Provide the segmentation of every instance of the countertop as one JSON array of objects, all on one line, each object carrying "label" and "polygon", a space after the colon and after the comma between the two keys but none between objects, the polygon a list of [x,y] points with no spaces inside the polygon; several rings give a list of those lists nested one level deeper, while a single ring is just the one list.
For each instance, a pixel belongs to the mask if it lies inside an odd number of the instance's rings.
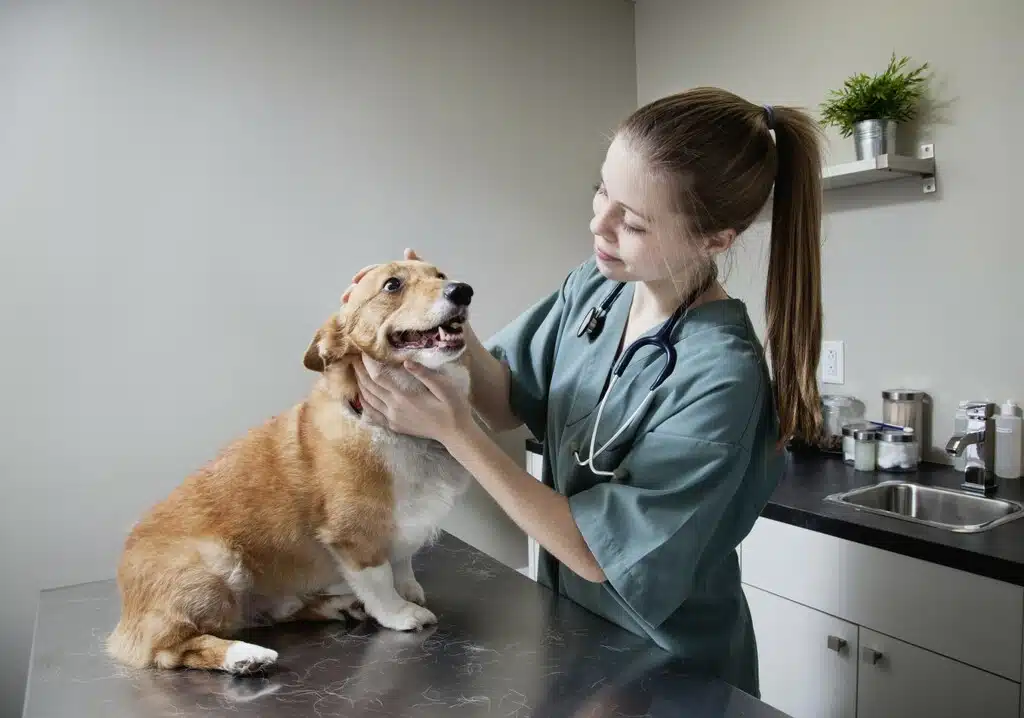
[{"label": "countertop", "polygon": [[[959,490],[964,475],[947,465],[922,463],[917,471],[904,474],[880,472],[859,472],[843,463],[841,458],[830,455],[788,452],[785,474],[762,513],[763,517],[979,575],[1024,587],[1024,517],[973,535],[957,533],[824,502],[825,496],[891,479],[898,479]],[[994,497],[1024,502],[1024,480],[1000,479]],[[542,445],[530,439],[527,443],[527,451],[541,453]]]},{"label": "countertop", "polygon": [[213,671],[130,669],[115,663],[102,652],[103,641],[116,622],[120,605],[113,580],[42,591],[36,621],[24,714],[25,718],[90,718],[229,716],[236,718],[269,718],[349,716],[502,716],[520,718],[676,717],[701,718],[784,718],[784,714],[726,684],[686,675],[681,666],[662,650],[588,612],[447,533],[436,544],[421,551],[414,561],[430,607],[439,617],[439,625],[415,634],[378,629],[373,623],[288,624],[254,630],[242,638],[279,651],[279,665],[263,676],[236,677]]}]

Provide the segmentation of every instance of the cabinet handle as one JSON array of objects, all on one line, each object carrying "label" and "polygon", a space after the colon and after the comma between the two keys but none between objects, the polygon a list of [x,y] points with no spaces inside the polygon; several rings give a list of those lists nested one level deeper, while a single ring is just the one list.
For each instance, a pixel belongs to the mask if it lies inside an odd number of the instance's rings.
[{"label": "cabinet handle", "polygon": [[847,646],[847,641],[839,636],[829,635],[827,639],[827,645],[828,649],[838,652],[841,652]]},{"label": "cabinet handle", "polygon": [[882,652],[869,647],[864,647],[861,652],[863,661],[870,664],[876,664],[884,657]]}]

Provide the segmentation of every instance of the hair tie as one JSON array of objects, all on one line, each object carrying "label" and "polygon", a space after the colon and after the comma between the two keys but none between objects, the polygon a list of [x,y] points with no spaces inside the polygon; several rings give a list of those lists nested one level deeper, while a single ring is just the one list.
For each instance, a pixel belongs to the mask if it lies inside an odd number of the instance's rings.
[{"label": "hair tie", "polygon": [[765,119],[767,126],[770,131],[775,131],[775,119],[773,107],[770,105],[764,105]]}]

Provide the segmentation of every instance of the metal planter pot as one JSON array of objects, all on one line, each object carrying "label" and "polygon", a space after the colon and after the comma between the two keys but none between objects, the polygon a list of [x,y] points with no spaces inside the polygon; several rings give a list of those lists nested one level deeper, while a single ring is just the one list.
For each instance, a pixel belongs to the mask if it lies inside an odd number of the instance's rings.
[{"label": "metal planter pot", "polygon": [[896,149],[895,144],[896,122],[889,120],[865,120],[854,124],[854,137],[857,160],[869,159],[884,154],[895,153]]}]

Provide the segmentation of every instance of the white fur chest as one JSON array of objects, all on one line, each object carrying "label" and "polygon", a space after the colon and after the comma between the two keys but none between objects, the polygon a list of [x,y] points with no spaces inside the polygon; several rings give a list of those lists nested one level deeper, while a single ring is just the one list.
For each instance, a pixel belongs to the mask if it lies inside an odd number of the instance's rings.
[{"label": "white fur chest", "polygon": [[468,487],[472,477],[440,446],[403,437],[396,440],[385,451],[393,479],[394,518],[395,532],[392,548],[393,560],[412,556],[425,542],[433,539],[440,524],[453,507],[455,502]]},{"label": "white fur chest", "polygon": [[[392,476],[395,534],[392,546],[392,561],[410,556],[436,535],[440,524],[469,485],[473,478],[439,443],[378,429],[375,436]],[[462,392],[469,393],[469,373],[462,365],[454,364],[440,368],[455,380]]]}]

